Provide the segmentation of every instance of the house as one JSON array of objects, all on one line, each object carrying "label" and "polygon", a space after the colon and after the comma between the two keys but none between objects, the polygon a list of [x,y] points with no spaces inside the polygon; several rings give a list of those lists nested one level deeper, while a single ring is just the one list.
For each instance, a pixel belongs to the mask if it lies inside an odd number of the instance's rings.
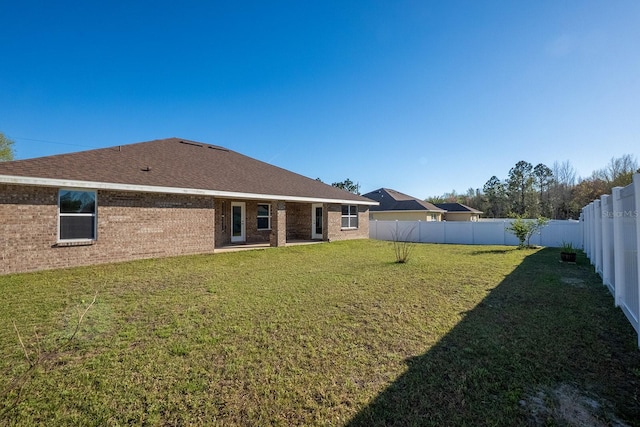
[{"label": "house", "polygon": [[436,206],[446,211],[444,216],[444,220],[449,221],[470,221],[477,222],[483,212],[460,203],[437,203]]},{"label": "house", "polygon": [[369,208],[377,204],[368,199],[243,155],[223,147],[176,138],[170,138],[67,154],[0,163],[0,273],[22,272],[148,258],[190,254],[212,253],[217,249],[233,244],[260,243],[282,246],[293,240],[333,240],[369,238]]},{"label": "house", "polygon": [[379,203],[377,206],[370,206],[370,219],[375,220],[435,221],[441,221],[446,211],[430,203],[391,189],[381,188],[365,194],[363,196]]}]

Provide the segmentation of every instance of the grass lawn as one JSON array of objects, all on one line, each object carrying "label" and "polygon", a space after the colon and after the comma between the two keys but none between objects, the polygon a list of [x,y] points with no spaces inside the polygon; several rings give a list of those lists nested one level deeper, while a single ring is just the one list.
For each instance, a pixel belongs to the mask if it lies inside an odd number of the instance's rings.
[{"label": "grass lawn", "polygon": [[[144,261],[0,277],[0,425],[283,425],[413,426],[419,425],[640,425],[640,354],[635,333],[582,253],[576,265],[560,263],[557,249],[525,250],[499,246],[416,245],[407,264],[396,264],[392,243],[366,240]],[[89,308],[72,340],[79,316],[98,294],[94,304]],[[22,347],[12,321],[21,335]]]}]

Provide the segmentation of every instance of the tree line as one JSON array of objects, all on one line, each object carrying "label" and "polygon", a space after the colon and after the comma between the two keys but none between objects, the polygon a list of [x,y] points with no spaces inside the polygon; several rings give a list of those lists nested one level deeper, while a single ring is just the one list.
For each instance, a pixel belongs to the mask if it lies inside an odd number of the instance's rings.
[{"label": "tree line", "polygon": [[[613,187],[630,185],[634,173],[640,173],[638,163],[634,156],[626,154],[617,158],[612,158],[606,166],[595,171],[588,178],[579,178],[570,161],[556,162],[550,167],[540,163],[535,166],[524,160],[517,162],[509,171],[506,179],[501,180],[495,175],[489,178],[482,188],[469,188],[465,194],[459,194],[454,191],[440,196],[430,197],[424,200],[435,203],[457,202],[483,211],[485,217],[494,218],[515,217],[528,218],[577,219],[583,206],[604,194],[610,194]],[[14,160],[13,141],[0,132],[0,161]],[[341,182],[335,182],[331,185],[360,195],[360,185],[348,179]]]},{"label": "tree line", "polygon": [[543,217],[555,219],[577,219],[583,206],[604,194],[610,194],[613,187],[631,184],[633,173],[640,173],[637,160],[631,155],[626,154],[617,158],[613,157],[604,168],[594,171],[588,178],[579,178],[570,161],[556,162],[550,167],[540,163],[535,166],[524,160],[517,162],[509,171],[506,179],[500,179],[494,175],[484,184],[482,189],[469,188],[466,194],[458,194],[454,191],[440,196],[430,197],[425,200],[434,203],[458,202],[483,211],[485,217],[493,218],[514,217],[532,218]]}]

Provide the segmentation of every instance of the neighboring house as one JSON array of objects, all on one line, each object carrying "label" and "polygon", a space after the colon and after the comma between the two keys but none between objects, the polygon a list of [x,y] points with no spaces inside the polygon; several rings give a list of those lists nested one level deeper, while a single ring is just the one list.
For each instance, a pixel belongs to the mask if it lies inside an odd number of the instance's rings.
[{"label": "neighboring house", "polygon": [[281,246],[292,240],[332,240],[369,238],[369,207],[377,204],[371,200],[217,146],[174,138],[165,139],[46,157],[0,163],[0,273],[20,272],[176,255],[210,253],[226,245],[248,243],[268,243],[272,246]]},{"label": "neighboring house", "polygon": [[363,196],[379,203],[379,206],[371,206],[370,211],[370,219],[375,220],[399,220],[414,221],[418,220],[423,221],[441,221],[444,214],[445,210],[430,203],[391,189],[381,188],[365,194]]},{"label": "neighboring house", "polygon": [[449,221],[471,221],[475,222],[479,220],[480,216],[483,212],[470,207],[460,203],[437,203],[436,206],[445,210],[444,220]]}]

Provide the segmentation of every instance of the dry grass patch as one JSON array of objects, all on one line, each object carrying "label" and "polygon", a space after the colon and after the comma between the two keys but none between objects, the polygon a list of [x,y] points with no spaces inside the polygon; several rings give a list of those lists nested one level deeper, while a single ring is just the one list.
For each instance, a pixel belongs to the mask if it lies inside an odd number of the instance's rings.
[{"label": "dry grass patch", "polygon": [[603,427],[611,426],[618,427],[628,427],[628,425],[617,418],[608,402],[579,389],[575,385],[561,384],[553,388],[545,387],[537,391],[533,394],[520,401],[521,406],[531,413],[531,423],[536,426],[544,426],[553,423],[557,425]]}]

